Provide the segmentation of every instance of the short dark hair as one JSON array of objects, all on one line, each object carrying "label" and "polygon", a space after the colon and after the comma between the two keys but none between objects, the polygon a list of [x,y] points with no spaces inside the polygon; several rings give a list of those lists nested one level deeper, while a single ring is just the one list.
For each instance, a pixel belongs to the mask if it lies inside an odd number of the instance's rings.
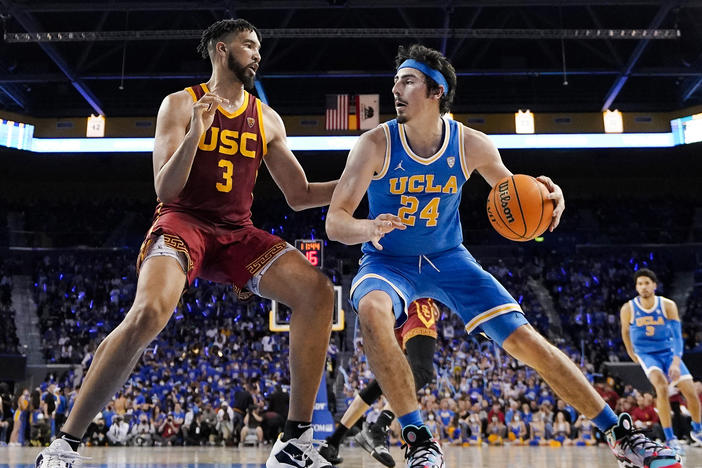
[{"label": "short dark hair", "polygon": [[[449,89],[447,93],[445,89],[439,101],[440,113],[444,114],[449,112],[455,95],[457,81],[455,69],[443,55],[438,51],[419,44],[414,44],[408,47],[400,46],[395,61],[396,68],[400,66],[406,59],[413,59],[423,63],[434,69],[438,70],[444,77],[448,83]],[[425,75],[428,91],[428,95],[439,91],[440,87],[438,83],[427,75]]]},{"label": "short dark hair", "polygon": [[656,275],[652,270],[644,268],[637,270],[634,276],[634,281],[636,282],[637,281],[639,277],[645,277],[649,278],[652,282],[657,283],[658,283],[658,281]]},{"label": "short dark hair", "polygon": [[204,30],[201,36],[200,42],[197,47],[197,51],[201,54],[202,58],[209,58],[214,49],[215,44],[225,36],[233,32],[253,31],[256,35],[260,43],[262,39],[260,32],[254,25],[243,19],[238,18],[236,19],[226,19],[218,21],[214,23]]}]

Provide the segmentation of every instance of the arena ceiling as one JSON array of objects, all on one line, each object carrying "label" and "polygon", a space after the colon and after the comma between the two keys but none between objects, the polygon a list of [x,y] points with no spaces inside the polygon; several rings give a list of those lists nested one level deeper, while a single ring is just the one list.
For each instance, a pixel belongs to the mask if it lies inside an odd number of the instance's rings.
[{"label": "arena ceiling", "polygon": [[537,111],[597,111],[609,107],[626,111],[671,110],[702,103],[702,0],[673,1],[653,0],[446,0],[421,2],[409,0],[252,0],[236,1],[0,0],[4,39],[0,44],[0,109],[40,116],[82,116],[99,111],[108,116],[154,116],[164,95],[209,78],[209,63],[197,57],[195,49],[199,32],[217,19],[243,16],[264,31],[260,84],[270,104],[284,114],[322,114],[327,93],[380,93],[382,112],[392,112],[390,92],[397,45],[419,42],[444,51],[460,74],[454,112],[511,112],[522,107]]}]

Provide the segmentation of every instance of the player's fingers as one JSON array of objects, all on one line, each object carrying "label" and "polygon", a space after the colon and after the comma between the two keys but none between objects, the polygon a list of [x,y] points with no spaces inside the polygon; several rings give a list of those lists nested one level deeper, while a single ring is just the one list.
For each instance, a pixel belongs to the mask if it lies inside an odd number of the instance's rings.
[{"label": "player's fingers", "polygon": [[207,102],[211,101],[215,101],[221,103],[229,103],[229,100],[220,96],[216,95],[212,93],[206,93],[198,100],[201,101]]},{"label": "player's fingers", "polygon": [[380,245],[379,240],[380,239],[372,239],[371,241],[373,246],[378,250],[383,250],[383,247]]},{"label": "player's fingers", "polygon": [[541,182],[551,191],[553,186],[555,185],[552,181],[548,176],[541,175],[536,178],[537,180]]},{"label": "player's fingers", "polygon": [[552,217],[552,221],[550,229],[551,233],[559,224],[564,211],[565,207],[564,201],[561,199],[554,209]]}]

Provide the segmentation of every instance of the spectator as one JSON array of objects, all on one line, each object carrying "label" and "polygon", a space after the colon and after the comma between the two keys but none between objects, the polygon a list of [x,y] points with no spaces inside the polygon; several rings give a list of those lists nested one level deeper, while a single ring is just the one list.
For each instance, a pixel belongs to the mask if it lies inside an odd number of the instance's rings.
[{"label": "spectator", "polygon": [[113,415],[112,422],[106,434],[110,446],[126,446],[129,439],[129,424],[123,420],[122,415]]},{"label": "spectator", "polygon": [[130,445],[143,446],[149,446],[153,445],[153,437],[155,433],[155,429],[153,425],[149,420],[147,414],[143,413],[139,415],[138,422],[132,426],[130,433]]},{"label": "spectator", "polygon": [[242,429],[240,438],[242,443],[247,444],[247,435],[252,432],[256,437],[256,443],[257,445],[263,442],[263,432],[262,425],[263,419],[259,406],[254,406],[249,408],[243,422],[244,422],[244,426]]},{"label": "spectator", "polygon": [[106,446],[109,444],[109,440],[107,436],[108,429],[106,425],[104,416],[102,414],[98,414],[88,428],[84,439],[88,446]]},{"label": "spectator", "polygon": [[165,420],[157,429],[154,434],[154,439],[155,445],[162,446],[172,446],[177,438],[178,436],[178,427],[175,422],[172,415],[168,415]]}]

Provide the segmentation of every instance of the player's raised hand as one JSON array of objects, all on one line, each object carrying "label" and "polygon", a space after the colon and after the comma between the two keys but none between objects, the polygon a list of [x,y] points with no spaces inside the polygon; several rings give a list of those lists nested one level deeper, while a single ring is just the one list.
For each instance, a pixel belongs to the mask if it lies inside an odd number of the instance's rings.
[{"label": "player's raised hand", "polygon": [[384,235],[396,229],[402,230],[406,229],[406,225],[402,223],[401,219],[398,216],[390,214],[382,214],[377,216],[374,220],[371,220],[368,236],[374,247],[379,250],[383,249],[379,242]]},{"label": "player's raised hand", "polygon": [[548,198],[555,202],[555,207],[553,211],[552,221],[548,230],[552,232],[558,225],[563,212],[565,208],[565,202],[563,193],[560,187],[556,184],[548,177],[543,175],[536,178],[539,181],[545,185],[550,192]]},{"label": "player's raised hand", "polygon": [[192,130],[202,134],[212,125],[215,113],[218,106],[223,103],[228,103],[229,100],[208,92],[205,94],[197,101],[193,105],[190,127]]}]

